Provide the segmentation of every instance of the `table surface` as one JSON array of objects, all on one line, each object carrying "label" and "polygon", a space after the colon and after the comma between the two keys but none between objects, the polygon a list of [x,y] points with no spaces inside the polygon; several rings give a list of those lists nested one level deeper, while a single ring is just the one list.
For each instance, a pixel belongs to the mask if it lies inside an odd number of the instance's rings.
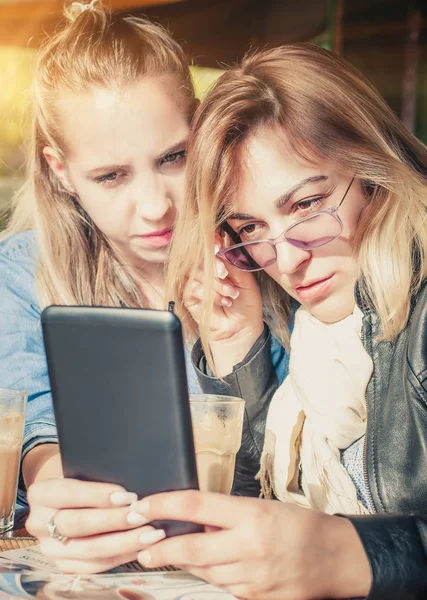
[{"label": "table surface", "polygon": [[12,537],[8,538],[2,537],[0,539],[0,553],[8,550],[12,550],[20,548],[23,548],[35,545],[38,541],[36,539],[29,537]]},{"label": "table surface", "polygon": [[29,535],[25,528],[25,522],[28,515],[28,510],[24,509],[19,509],[15,517],[15,526],[14,530],[0,535],[0,552],[21,548],[28,547],[36,544],[37,540]]}]

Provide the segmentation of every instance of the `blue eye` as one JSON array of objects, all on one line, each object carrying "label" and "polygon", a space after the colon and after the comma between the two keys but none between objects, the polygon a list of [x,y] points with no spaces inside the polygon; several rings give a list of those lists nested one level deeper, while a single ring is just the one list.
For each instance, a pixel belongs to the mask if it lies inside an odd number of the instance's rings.
[{"label": "blue eye", "polygon": [[105,183],[103,182],[111,183],[115,182],[119,175],[117,172],[112,172],[98,177],[94,180],[98,183]]},{"label": "blue eye", "polygon": [[116,171],[109,172],[94,178],[96,183],[108,188],[114,188],[119,186],[124,183],[126,178],[130,174],[126,171],[118,170]]},{"label": "blue eye", "polygon": [[168,154],[161,158],[161,164],[168,164],[177,165],[183,163],[185,160],[187,155],[187,151],[186,150],[182,150],[177,152],[176,152],[169,154]]}]

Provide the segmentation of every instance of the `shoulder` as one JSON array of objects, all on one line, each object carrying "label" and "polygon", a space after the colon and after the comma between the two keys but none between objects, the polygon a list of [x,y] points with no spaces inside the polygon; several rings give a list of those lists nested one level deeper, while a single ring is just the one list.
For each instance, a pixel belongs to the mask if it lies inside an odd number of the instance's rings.
[{"label": "shoulder", "polygon": [[14,261],[18,261],[21,259],[29,259],[36,260],[38,255],[38,247],[35,232],[30,230],[10,235],[0,241],[0,256]]},{"label": "shoulder", "polygon": [[38,247],[34,231],[26,231],[11,235],[0,241],[0,269],[4,277],[5,271],[12,269],[17,275],[22,270],[27,271],[29,275],[34,275],[38,254]]},{"label": "shoulder", "polygon": [[27,300],[32,304],[37,304],[35,278],[38,255],[38,248],[35,233],[32,231],[27,231],[9,236],[0,241],[0,277],[1,303],[3,307],[10,302],[14,303],[16,299]]}]

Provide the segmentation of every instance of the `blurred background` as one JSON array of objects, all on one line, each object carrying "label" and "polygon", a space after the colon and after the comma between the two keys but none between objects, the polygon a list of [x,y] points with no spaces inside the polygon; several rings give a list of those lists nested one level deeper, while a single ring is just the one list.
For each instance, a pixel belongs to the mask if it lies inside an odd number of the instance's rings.
[{"label": "blurred background", "polygon": [[[427,144],[427,2],[423,0],[104,0],[104,4],[116,11],[145,16],[166,26],[183,46],[193,65],[193,74],[198,94],[202,96],[224,67],[235,62],[250,48],[273,46],[298,41],[310,41],[334,50],[346,58],[362,71],[380,91],[394,111],[418,137]],[[29,134],[30,112],[29,92],[35,55],[38,45],[46,33],[53,31],[61,19],[63,0],[0,0],[0,210],[8,205],[15,189],[21,184],[25,171],[25,144]]]}]

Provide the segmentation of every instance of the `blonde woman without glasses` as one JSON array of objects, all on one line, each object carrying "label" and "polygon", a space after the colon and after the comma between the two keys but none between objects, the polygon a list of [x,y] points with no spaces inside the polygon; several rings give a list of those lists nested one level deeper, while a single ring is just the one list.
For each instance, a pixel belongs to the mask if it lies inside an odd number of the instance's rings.
[{"label": "blonde woman without glasses", "polygon": [[[164,540],[139,555],[142,564],[154,567],[177,563],[240,598],[270,600],[367,597],[371,600],[421,599],[427,597],[427,299],[426,276],[427,228],[427,149],[405,129],[373,88],[354,68],[327,51],[308,45],[292,45],[247,56],[240,66],[223,75],[195,115],[189,148],[188,195],[179,219],[171,262],[176,298],[185,322],[200,325],[204,351],[197,345],[193,355],[205,391],[214,385],[218,392],[242,390],[247,401],[268,407],[264,448],[259,475],[265,497],[282,501],[228,497],[196,492],[155,495],[132,505],[136,514],[152,519],[191,519],[209,527],[207,533]],[[273,396],[259,394],[272,368],[264,346],[269,333],[262,316],[290,347],[289,375]],[[235,287],[234,299],[226,307],[219,302],[220,279],[227,272]],[[204,264],[202,271],[185,255],[183,240],[190,237]]]},{"label": "blonde woman without glasses", "polygon": [[[27,389],[29,396],[19,499],[24,500],[26,484],[31,512],[26,528],[40,539],[42,550],[58,561],[58,568],[67,571],[101,571],[134,558],[145,543],[138,538],[144,533],[152,536],[152,528],[143,528],[144,519],[126,520],[133,495],[115,486],[106,486],[62,479],[50,390],[39,318],[41,309],[48,304],[125,306],[164,308],[165,265],[177,212],[183,196],[187,138],[195,100],[187,62],[181,48],[164,29],[139,18],[112,15],[93,2],[89,5],[74,3],[67,12],[68,20],[41,48],[36,65],[34,87],[34,118],[28,186],[17,196],[9,223],[0,243],[0,311],[1,331],[0,372],[2,385]],[[76,538],[64,545],[49,536],[47,524],[52,521],[59,535]]]}]

